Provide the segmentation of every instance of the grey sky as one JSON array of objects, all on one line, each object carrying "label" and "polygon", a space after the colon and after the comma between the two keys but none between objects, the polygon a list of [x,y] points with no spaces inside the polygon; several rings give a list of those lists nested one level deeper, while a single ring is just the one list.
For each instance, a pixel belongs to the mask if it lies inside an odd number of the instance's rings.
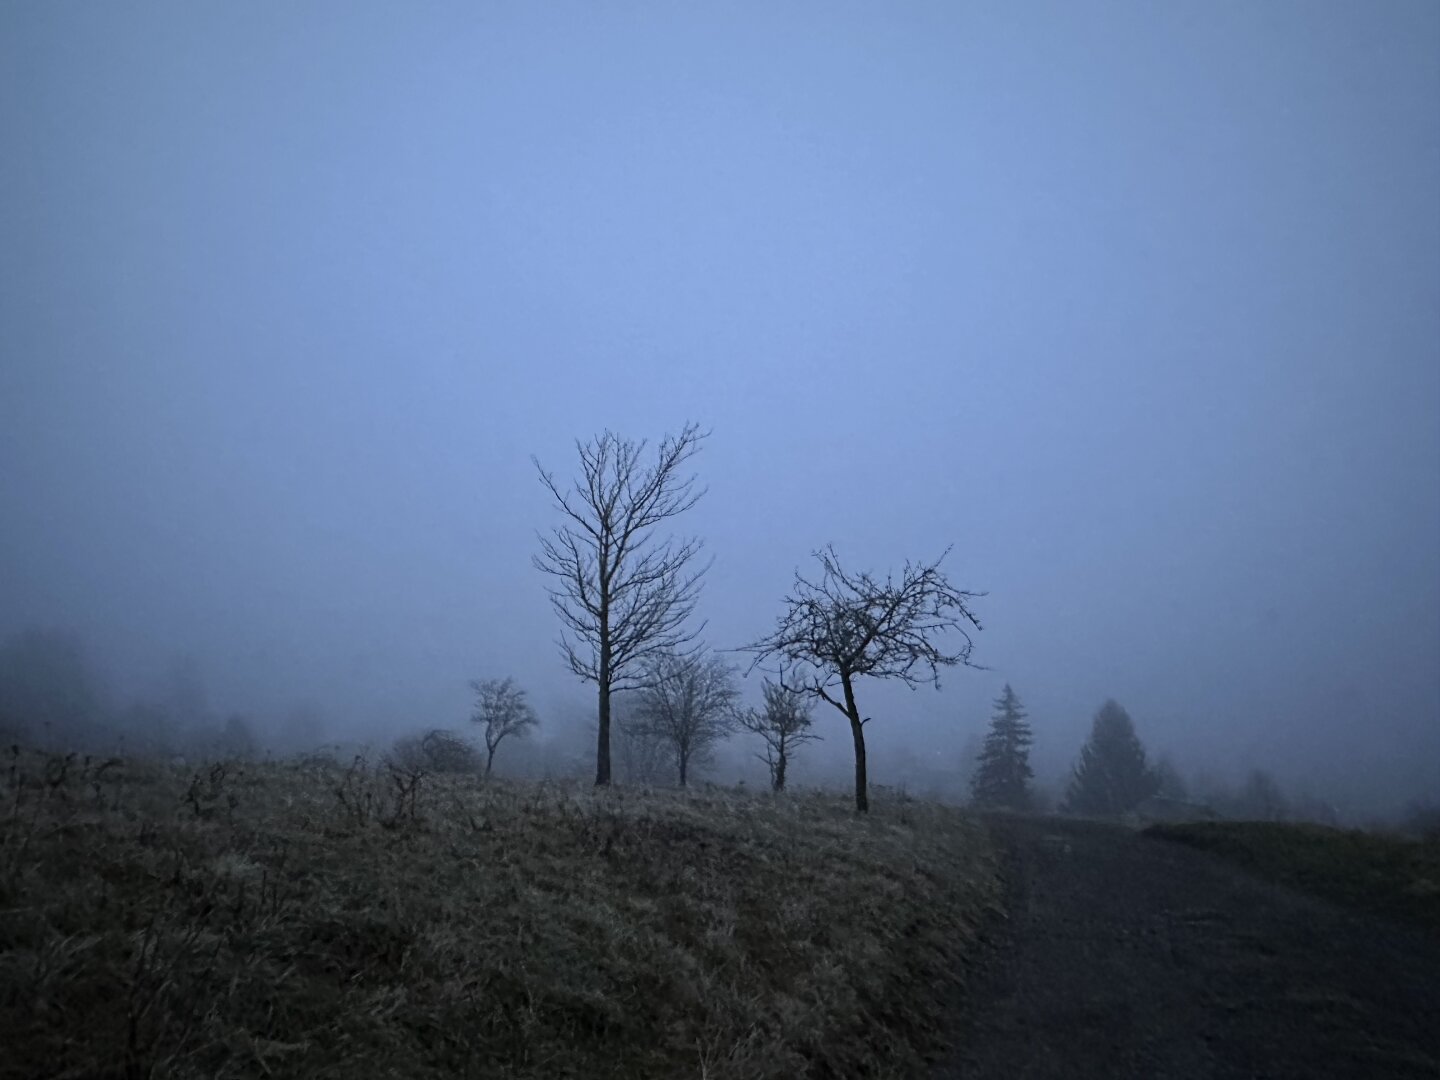
[{"label": "grey sky", "polygon": [[1032,711],[1043,769],[1063,768],[1105,696],[1123,701],[1150,747],[1222,766],[1248,754],[1286,774],[1397,796],[1440,787],[1440,5],[1307,3],[877,4],[4,4],[0,24],[0,633],[36,623],[77,628],[125,685],[144,685],[179,652],[198,658],[218,704],[266,712],[306,697],[372,730],[463,718],[468,677],[514,673],[551,715],[590,704],[554,654],[555,625],[529,558],[551,515],[528,455],[568,475],[575,439],[606,427],[654,437],[693,418],[715,431],[697,465],[711,491],[688,523],[717,559],[702,605],[714,644],[737,645],[767,630],[795,567],[830,540],[850,565],[880,569],[945,548],[956,583],[989,591],[977,658],[993,671],[953,673],[941,694],[872,692],[873,741],[950,754],[1008,679]]}]

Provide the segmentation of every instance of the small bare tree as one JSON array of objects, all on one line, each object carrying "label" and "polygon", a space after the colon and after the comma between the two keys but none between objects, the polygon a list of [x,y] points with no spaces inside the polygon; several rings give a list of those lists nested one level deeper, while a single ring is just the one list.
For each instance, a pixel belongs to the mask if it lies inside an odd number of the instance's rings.
[{"label": "small bare tree", "polygon": [[773,792],[780,793],[785,787],[789,764],[800,744],[820,738],[811,729],[812,721],[811,710],[804,693],[782,675],[779,681],[764,680],[762,688],[765,706],[761,709],[747,709],[737,718],[740,727],[762,737],[765,743],[765,753],[755,755],[767,763]]},{"label": "small bare tree", "polygon": [[626,694],[616,704],[614,714],[614,740],[622,779],[627,784],[649,786],[658,784],[672,762],[668,744],[637,715],[634,700],[635,694]]},{"label": "small bare tree", "polygon": [[647,666],[645,687],[637,694],[637,719],[669,748],[677,769],[679,786],[686,787],[691,766],[706,759],[711,748],[735,729],[734,706],[737,695],[733,669],[714,654],[655,657]]},{"label": "small bare tree", "polygon": [[[944,666],[969,665],[973,644],[969,631],[981,626],[968,604],[982,594],[955,588],[939,567],[946,553],[932,563],[906,563],[898,581],[888,574],[883,580],[865,572],[849,573],[842,568],[832,544],[814,554],[821,565],[821,577],[812,581],[799,573],[773,633],[742,649],[756,655],[751,669],[768,661],[800,667],[807,673],[794,681],[794,687],[831,704],[849,720],[854,745],[857,812],[868,812],[868,799],[864,726],[869,718],[861,718],[853,683],[860,676],[899,680],[913,688],[923,684],[939,685],[939,669]],[[937,639],[952,632],[960,636],[953,650],[942,648]]]},{"label": "small bare tree", "polygon": [[421,735],[411,734],[396,740],[387,756],[389,761],[405,768],[431,773],[465,773],[478,771],[478,752],[474,746],[458,733],[445,729],[434,728]]},{"label": "small bare tree", "polygon": [[522,737],[539,722],[526,699],[526,692],[515,684],[513,678],[472,681],[470,685],[476,696],[476,703],[471,717],[472,721],[482,726],[487,755],[484,774],[489,777],[500,742],[511,735]]},{"label": "small bare tree", "polygon": [[611,694],[643,687],[643,667],[658,655],[685,652],[704,627],[688,627],[706,567],[691,565],[702,546],[697,538],[678,540],[657,536],[657,527],[691,508],[704,493],[682,469],[707,435],[691,423],[677,435],[663,438],[653,465],[641,461],[647,442],[629,440],[609,431],[577,445],[582,473],[568,492],[534,459],[540,478],[566,520],[542,541],[533,565],[555,580],[549,591],[553,607],[562,622],[561,652],[573,673],[598,687],[596,785],[611,783]]}]

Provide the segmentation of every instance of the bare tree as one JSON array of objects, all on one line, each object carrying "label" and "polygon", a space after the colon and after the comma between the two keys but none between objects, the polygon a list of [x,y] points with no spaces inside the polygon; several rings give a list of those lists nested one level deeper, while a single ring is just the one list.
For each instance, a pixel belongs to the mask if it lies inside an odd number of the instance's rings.
[{"label": "bare tree", "polygon": [[491,679],[474,681],[470,684],[476,695],[476,704],[471,717],[473,722],[482,725],[487,755],[484,775],[490,776],[495,755],[502,740],[511,735],[520,737],[539,723],[526,698],[526,692],[515,684],[513,679],[507,677],[503,680]]},{"label": "bare tree", "polygon": [[738,694],[734,681],[734,669],[713,654],[663,655],[647,664],[646,686],[638,692],[637,719],[670,748],[677,769],[679,786],[685,787],[691,766],[705,760],[711,747],[735,730],[734,703]]},{"label": "bare tree", "polygon": [[549,596],[562,624],[561,652],[572,671],[583,680],[596,683],[598,690],[597,787],[611,782],[611,694],[643,687],[645,665],[659,655],[686,652],[704,626],[688,627],[707,566],[691,566],[702,545],[698,539],[660,538],[657,527],[691,508],[705,492],[695,488],[695,477],[681,472],[707,435],[690,423],[677,435],[663,438],[653,465],[641,461],[647,442],[629,440],[607,430],[587,443],[577,442],[582,472],[568,492],[534,459],[540,478],[566,520],[542,541],[533,565],[554,579]]},{"label": "bare tree", "polygon": [[761,736],[765,743],[765,753],[755,755],[765,761],[769,769],[772,789],[776,793],[784,791],[789,764],[800,744],[820,738],[811,729],[812,721],[811,710],[804,693],[782,675],[779,681],[763,680],[764,707],[760,709],[746,709],[737,719],[743,729]]},{"label": "bare tree", "polygon": [[[842,569],[832,544],[814,554],[823,571],[817,581],[799,574],[773,633],[741,650],[756,654],[752,669],[768,661],[800,666],[807,672],[794,686],[832,705],[848,718],[853,738],[857,811],[868,812],[864,726],[869,717],[861,718],[853,683],[860,676],[899,680],[913,688],[923,684],[938,685],[941,666],[969,665],[973,644],[969,630],[981,628],[968,603],[983,594],[955,588],[939,568],[948,550],[932,563],[906,563],[898,581],[888,574],[882,581],[866,572],[849,573]],[[953,650],[942,648],[936,639],[951,633],[960,635]]]},{"label": "bare tree", "polygon": [[625,694],[617,701],[614,710],[614,743],[616,747],[623,781],[628,784],[650,786],[660,782],[663,774],[671,765],[671,755],[668,744],[638,716],[633,699],[636,694]]},{"label": "bare tree", "polygon": [[475,772],[479,768],[478,750],[461,735],[451,730],[435,728],[421,734],[409,734],[396,739],[386,757],[388,761],[404,769],[430,774]]}]

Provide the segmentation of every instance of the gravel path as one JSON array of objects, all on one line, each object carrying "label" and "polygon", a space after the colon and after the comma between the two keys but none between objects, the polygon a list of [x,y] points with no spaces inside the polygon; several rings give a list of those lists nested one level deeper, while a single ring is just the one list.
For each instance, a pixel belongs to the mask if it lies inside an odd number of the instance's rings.
[{"label": "gravel path", "polygon": [[1261,881],[1207,854],[1114,827],[1050,821],[994,820],[990,826],[1007,857],[1010,918],[996,927],[970,978],[958,1051],[936,1074],[936,1080],[968,1078],[1239,1078],[1440,1077],[1440,941]]}]

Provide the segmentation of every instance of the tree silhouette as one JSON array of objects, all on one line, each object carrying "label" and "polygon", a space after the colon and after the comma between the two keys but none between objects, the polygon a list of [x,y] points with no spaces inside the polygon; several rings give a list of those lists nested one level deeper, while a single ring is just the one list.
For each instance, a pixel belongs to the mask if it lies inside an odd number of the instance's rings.
[{"label": "tree silhouette", "polygon": [[1064,807],[1070,813],[1100,816],[1119,816],[1133,809],[1142,801],[1155,793],[1155,776],[1147,766],[1145,750],[1137,735],[1128,713],[1114,700],[1108,700],[1096,714],[1089,737],[1074,768]]},{"label": "tree silhouette", "polygon": [[772,790],[778,793],[785,789],[789,765],[800,745],[820,737],[811,731],[812,715],[803,692],[785,684],[783,678],[779,681],[763,680],[764,708],[748,709],[739,716],[739,724],[743,729],[761,736],[765,743],[765,753],[756,756],[765,761],[770,773]]},{"label": "tree silhouette", "polygon": [[513,735],[519,737],[538,724],[536,715],[526,699],[526,692],[515,684],[514,679],[504,678],[473,681],[469,684],[477,697],[471,720],[482,727],[486,751],[485,776],[490,775],[497,750],[503,740]]},{"label": "tree silhouette", "polygon": [[539,476],[567,520],[543,538],[533,565],[556,581],[550,590],[552,606],[562,623],[561,652],[574,674],[598,686],[597,787],[611,783],[611,694],[643,687],[643,667],[656,656],[685,652],[704,627],[688,627],[706,567],[692,568],[692,562],[702,545],[698,539],[675,540],[658,538],[656,528],[692,507],[705,492],[694,489],[695,477],[682,475],[681,468],[699,449],[705,433],[691,423],[677,436],[663,438],[653,465],[640,461],[647,442],[628,440],[608,430],[587,443],[577,442],[582,472],[568,492],[534,459]]},{"label": "tree silhouette", "polygon": [[1033,737],[1017,695],[1007,682],[1000,698],[995,703],[995,710],[971,784],[973,801],[980,806],[1016,810],[1028,809],[1030,805],[1028,782],[1034,775],[1028,760]]},{"label": "tree silhouette", "polygon": [[[865,572],[853,573],[843,570],[832,545],[814,553],[821,566],[821,577],[811,581],[797,571],[792,592],[784,601],[786,609],[770,635],[742,649],[756,655],[752,667],[776,660],[782,673],[789,666],[809,674],[795,679],[794,686],[832,705],[848,719],[854,747],[856,808],[868,812],[865,724],[855,697],[854,684],[859,676],[898,680],[912,687],[926,684],[938,686],[940,667],[969,664],[973,643],[968,630],[981,628],[968,603],[982,594],[955,588],[940,569],[944,554],[932,563],[906,563],[898,581],[888,574],[883,580]],[[960,637],[952,649],[942,648],[938,641],[952,632]]]},{"label": "tree silhouette", "polygon": [[637,693],[636,717],[668,750],[677,769],[679,787],[686,787],[692,765],[705,761],[711,748],[734,729],[734,702],[737,695],[733,669],[713,654],[656,657],[648,666],[647,685]]}]

